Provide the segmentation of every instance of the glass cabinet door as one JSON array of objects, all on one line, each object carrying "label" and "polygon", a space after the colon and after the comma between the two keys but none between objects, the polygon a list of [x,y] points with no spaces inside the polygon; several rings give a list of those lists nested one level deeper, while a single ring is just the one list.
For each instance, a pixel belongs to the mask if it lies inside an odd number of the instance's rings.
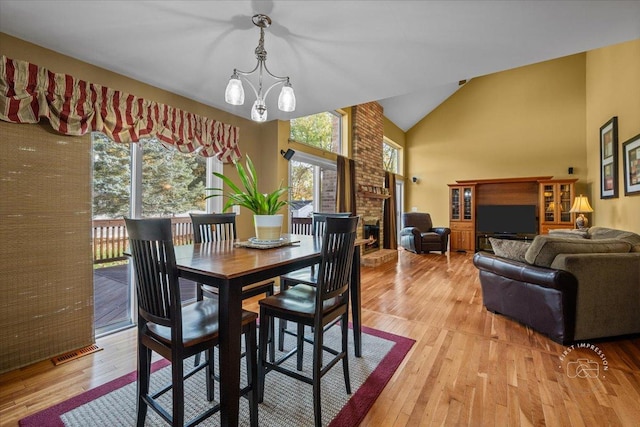
[{"label": "glass cabinet door", "polygon": [[460,203],[460,188],[451,188],[451,211],[450,216],[451,220],[460,220],[461,216]]},{"label": "glass cabinet door", "polygon": [[572,196],[571,191],[571,184],[559,184],[559,207],[560,211],[559,214],[561,222],[571,222],[571,212],[570,214]]},{"label": "glass cabinet door", "polygon": [[545,222],[554,222],[556,218],[555,186],[552,184],[546,184],[543,188],[544,212]]},{"label": "glass cabinet door", "polygon": [[472,188],[466,186],[463,190],[463,218],[465,220],[471,220],[473,215],[472,208]]}]

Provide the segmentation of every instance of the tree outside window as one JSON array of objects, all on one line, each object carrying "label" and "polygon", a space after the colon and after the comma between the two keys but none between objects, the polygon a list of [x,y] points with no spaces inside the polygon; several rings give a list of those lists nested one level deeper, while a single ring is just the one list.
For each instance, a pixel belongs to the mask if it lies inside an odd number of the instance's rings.
[{"label": "tree outside window", "polygon": [[392,173],[399,173],[398,161],[399,149],[383,141],[383,169]]},{"label": "tree outside window", "polygon": [[294,141],[322,149],[323,150],[340,154],[342,149],[341,142],[341,124],[342,116],[336,112],[326,112],[290,120],[290,139]]}]

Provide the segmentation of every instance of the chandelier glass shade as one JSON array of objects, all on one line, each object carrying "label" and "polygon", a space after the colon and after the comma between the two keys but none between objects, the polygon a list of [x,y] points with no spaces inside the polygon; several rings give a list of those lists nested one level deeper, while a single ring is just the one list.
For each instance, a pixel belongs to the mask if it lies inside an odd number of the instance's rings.
[{"label": "chandelier glass shade", "polygon": [[[225,92],[225,101],[232,105],[243,105],[245,96],[243,84],[243,80],[250,86],[253,91],[256,98],[251,109],[251,119],[257,122],[263,122],[267,120],[267,109],[265,100],[269,93],[275,86],[282,85],[278,101],[278,109],[285,112],[290,112],[295,111],[296,101],[294,92],[288,77],[282,77],[272,74],[268,69],[266,63],[267,53],[264,47],[264,29],[271,25],[271,19],[266,15],[258,14],[253,16],[252,20],[255,25],[260,28],[260,37],[258,45],[255,50],[257,62],[256,66],[250,71],[242,71],[235,68],[227,86]],[[264,76],[268,76],[275,81],[265,89],[263,85]],[[256,86],[248,77],[254,73],[258,73],[258,81]]]}]

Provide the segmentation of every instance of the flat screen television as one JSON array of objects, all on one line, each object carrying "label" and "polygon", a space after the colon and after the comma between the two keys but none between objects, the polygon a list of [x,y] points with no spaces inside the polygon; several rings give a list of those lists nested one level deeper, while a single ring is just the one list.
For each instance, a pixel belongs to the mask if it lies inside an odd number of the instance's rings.
[{"label": "flat screen television", "polygon": [[476,212],[477,216],[476,221],[477,231],[481,233],[510,234],[537,234],[538,223],[536,215],[536,205],[479,205]]}]

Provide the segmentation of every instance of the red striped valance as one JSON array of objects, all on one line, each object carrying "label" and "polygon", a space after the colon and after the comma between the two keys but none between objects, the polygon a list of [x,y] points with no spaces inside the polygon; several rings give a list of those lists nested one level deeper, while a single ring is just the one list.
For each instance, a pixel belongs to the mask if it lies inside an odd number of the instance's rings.
[{"label": "red striped valance", "polygon": [[156,137],[160,140],[173,145],[181,152],[192,152],[198,150],[199,154],[206,157],[214,156],[227,163],[240,158],[238,145],[239,131],[237,127],[229,125],[166,105],[144,99],[99,85],[86,82],[65,74],[55,73],[26,61],[10,59],[3,55],[0,64],[0,119],[15,123],[38,123],[41,117],[46,117],[54,129],[66,135],[82,135],[89,131],[102,132],[115,142],[135,142],[143,138]]}]

